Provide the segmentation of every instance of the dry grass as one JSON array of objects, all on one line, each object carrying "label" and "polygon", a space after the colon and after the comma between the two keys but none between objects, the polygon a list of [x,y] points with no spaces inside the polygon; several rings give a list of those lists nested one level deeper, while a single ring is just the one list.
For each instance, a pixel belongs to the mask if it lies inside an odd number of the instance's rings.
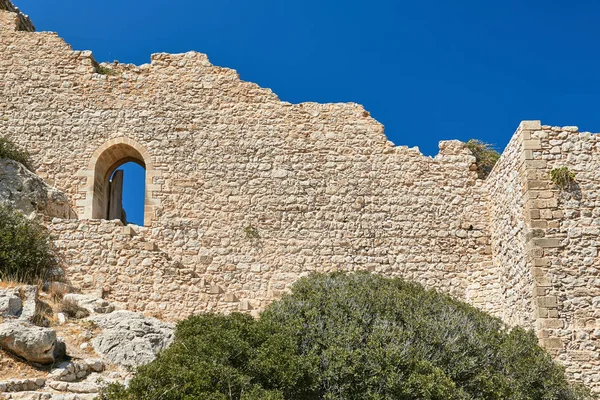
[{"label": "dry grass", "polygon": [[64,314],[69,318],[74,319],[80,319],[88,317],[90,314],[88,310],[84,308],[79,306],[76,302],[70,300],[66,300],[62,299],[58,306],[58,310]]},{"label": "dry grass", "polygon": [[47,291],[48,295],[53,303],[58,303],[62,301],[66,292],[67,292],[65,288],[58,286],[51,286],[48,292]]},{"label": "dry grass", "polygon": [[23,285],[23,283],[16,282],[14,281],[4,280],[0,280],[0,289],[4,289],[15,288]]},{"label": "dry grass", "polygon": [[42,367],[34,365],[21,358],[11,354],[3,350],[0,350],[0,382],[9,379],[32,378],[45,377],[49,371],[49,367]]}]

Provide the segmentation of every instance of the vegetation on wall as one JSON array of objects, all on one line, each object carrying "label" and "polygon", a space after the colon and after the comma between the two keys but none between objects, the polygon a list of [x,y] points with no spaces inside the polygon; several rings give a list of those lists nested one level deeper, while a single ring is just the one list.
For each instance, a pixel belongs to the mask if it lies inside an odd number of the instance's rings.
[{"label": "vegetation on wall", "polygon": [[566,166],[562,166],[564,167],[555,168],[551,171],[550,176],[553,183],[560,188],[564,189],[568,188],[571,184],[575,182],[575,174],[569,170]]},{"label": "vegetation on wall", "polygon": [[477,171],[479,178],[484,179],[490,174],[493,168],[500,157],[500,153],[494,149],[492,145],[476,139],[470,139],[466,144],[467,148],[472,152],[476,159]]},{"label": "vegetation on wall", "polygon": [[315,275],[300,280],[292,287],[292,293],[268,307],[258,320],[242,314],[222,315],[207,314],[194,316],[178,324],[175,342],[152,363],[139,368],[128,389],[118,385],[109,385],[102,394],[102,399],[245,399],[440,399],[557,399],[565,400],[590,398],[584,390],[570,386],[562,370],[538,344],[534,333],[518,328],[510,329],[500,321],[466,304],[400,279],[390,279],[366,273],[348,274],[337,273],[329,275]]},{"label": "vegetation on wall", "polygon": [[50,247],[48,232],[41,224],[34,220],[29,220],[20,213],[8,207],[0,205],[0,279],[29,283],[34,283],[49,278],[57,263],[54,255]]},{"label": "vegetation on wall", "polygon": [[27,151],[21,149],[11,141],[6,138],[0,137],[0,158],[7,158],[18,162],[24,165],[27,169],[32,170],[30,162],[30,157]]},{"label": "vegetation on wall", "polygon": [[118,75],[118,72],[108,67],[102,65],[98,63],[95,63],[94,65],[96,73],[103,75],[107,75],[112,76]]}]

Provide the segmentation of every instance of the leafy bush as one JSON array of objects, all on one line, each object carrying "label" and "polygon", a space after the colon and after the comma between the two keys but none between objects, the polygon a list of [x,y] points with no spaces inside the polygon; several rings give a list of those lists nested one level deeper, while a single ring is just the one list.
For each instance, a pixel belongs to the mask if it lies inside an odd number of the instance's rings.
[{"label": "leafy bush", "polygon": [[399,279],[389,279],[364,273],[356,274],[315,275],[297,282],[289,295],[268,307],[259,320],[240,314],[194,316],[178,324],[175,342],[152,363],[139,368],[129,387],[110,386],[102,395],[102,399],[245,399],[445,399],[557,399],[564,400],[589,398],[587,393],[568,384],[563,371],[537,343],[536,335],[519,328],[510,330],[500,321],[464,303]]},{"label": "leafy bush", "polygon": [[47,230],[36,221],[30,221],[20,213],[5,206],[0,205],[0,279],[20,282],[33,283],[48,278],[51,272],[56,266],[56,260],[51,249]]},{"label": "leafy bush", "polygon": [[470,139],[466,144],[467,148],[472,152],[476,159],[477,171],[479,178],[484,179],[490,174],[493,168],[500,157],[500,153],[494,149],[492,145],[476,139]]},{"label": "leafy bush", "polygon": [[0,158],[7,158],[18,162],[22,164],[31,171],[32,169],[30,162],[30,157],[27,151],[19,149],[13,142],[6,138],[0,137]]},{"label": "leafy bush", "polygon": [[565,189],[569,187],[575,180],[575,174],[569,170],[566,166],[562,166],[564,167],[555,168],[551,171],[550,176],[553,183],[561,189]]}]

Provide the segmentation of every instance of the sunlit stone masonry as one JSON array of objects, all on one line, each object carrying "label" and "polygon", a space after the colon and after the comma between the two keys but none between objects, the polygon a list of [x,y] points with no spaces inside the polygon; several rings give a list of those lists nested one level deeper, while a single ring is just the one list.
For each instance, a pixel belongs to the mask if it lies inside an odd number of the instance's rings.
[{"label": "sunlit stone masonry", "polygon": [[[53,32],[35,32],[32,22],[7,0],[0,0],[0,136],[6,136],[31,152],[36,174],[70,196],[73,218],[46,221],[64,264],[66,280],[83,292],[95,292],[125,308],[173,320],[204,311],[256,313],[287,291],[293,282],[313,271],[363,270],[410,279],[453,295],[497,316],[509,324],[535,329],[542,344],[565,365],[570,375],[600,393],[600,257],[600,137],[574,128],[542,126],[539,121],[523,121],[487,180],[478,179],[474,157],[461,141],[443,141],[437,157],[425,157],[416,149],[394,146],[385,136],[383,127],[359,104],[292,104],[280,101],[272,91],[241,80],[234,70],[213,66],[204,53],[153,54],[149,65],[97,64],[90,51],[75,51]],[[144,226],[123,225],[119,220],[107,220],[112,199],[110,177],[119,166],[132,160],[146,169]],[[551,170],[566,166],[576,177],[568,185],[558,186],[551,180]]]}]

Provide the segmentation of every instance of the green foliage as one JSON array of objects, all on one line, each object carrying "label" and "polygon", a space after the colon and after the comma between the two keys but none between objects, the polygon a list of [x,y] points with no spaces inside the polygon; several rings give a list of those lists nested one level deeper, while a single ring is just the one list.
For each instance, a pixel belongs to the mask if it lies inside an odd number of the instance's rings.
[{"label": "green foliage", "polygon": [[249,225],[244,228],[244,232],[245,232],[247,238],[253,239],[257,239],[260,238],[260,235],[257,229],[254,226],[250,225]]},{"label": "green foliage", "polygon": [[424,400],[513,399],[573,400],[590,398],[585,391],[569,386],[562,370],[538,344],[534,333],[517,328],[510,330],[500,321],[464,303],[399,279],[389,279],[365,273],[355,274],[336,273],[331,275],[315,275],[297,282],[289,295],[268,307],[259,320],[241,314],[194,316],[178,324],[174,344],[159,355],[154,362],[139,369],[129,388],[112,387],[104,391],[103,400],[159,399],[295,399],[420,399]]},{"label": "green foliage", "polygon": [[20,213],[0,204],[0,279],[31,283],[48,278],[51,272],[56,266],[56,260],[50,247],[47,230],[36,221],[30,221]]},{"label": "green foliage", "polygon": [[27,151],[19,149],[13,142],[6,138],[0,137],[0,158],[7,158],[18,162],[25,166],[27,169],[32,170],[30,162],[30,157]]},{"label": "green foliage", "polygon": [[550,176],[553,183],[560,188],[564,189],[568,188],[571,184],[575,182],[575,174],[569,170],[566,166],[562,166],[564,167],[555,168],[551,171]]},{"label": "green foliage", "polygon": [[470,139],[466,144],[467,148],[472,152],[476,159],[476,162],[478,175],[481,179],[485,179],[491,172],[496,163],[500,157],[500,153],[494,149],[492,145],[476,139]]},{"label": "green foliage", "polygon": [[97,73],[102,75],[106,75],[113,76],[118,75],[118,72],[117,72],[112,69],[108,67],[106,67],[100,64],[97,64],[95,67]]}]

